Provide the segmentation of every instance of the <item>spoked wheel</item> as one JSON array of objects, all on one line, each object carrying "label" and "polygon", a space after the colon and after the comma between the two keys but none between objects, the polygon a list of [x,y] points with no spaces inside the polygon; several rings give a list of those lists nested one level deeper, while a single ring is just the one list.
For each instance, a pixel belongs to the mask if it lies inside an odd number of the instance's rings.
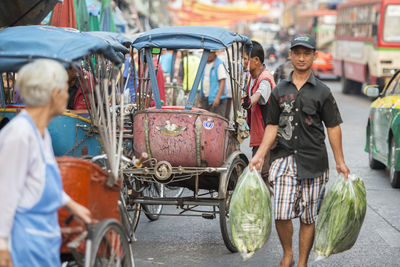
[{"label": "spoked wheel", "polygon": [[164,192],[165,196],[169,197],[173,197],[178,198],[182,196],[184,189],[183,187],[178,187],[166,185],[164,189]]},{"label": "spoked wheel", "polygon": [[[146,197],[152,197],[159,198],[164,197],[164,185],[154,182],[150,182],[147,187],[143,190],[143,196]],[[148,219],[152,221],[158,220],[162,210],[163,206],[164,205],[158,204],[160,205],[153,205],[143,204],[142,206],[145,214]]]},{"label": "spoked wheel", "polygon": [[236,186],[239,176],[241,175],[247,164],[242,158],[236,157],[233,161],[228,173],[227,183],[226,198],[220,202],[219,206],[220,218],[220,226],[223,239],[226,246],[228,250],[232,252],[236,252],[238,251],[236,247],[233,242],[231,228],[229,220],[229,207],[232,194]]},{"label": "spoked wheel", "polygon": [[119,210],[122,224],[128,232],[131,239],[134,239],[134,234],[136,230],[139,221],[141,209],[141,203],[134,203],[134,197],[136,186],[136,180],[131,180],[126,175],[124,178],[123,184],[120,195]]},{"label": "spoked wheel", "polygon": [[96,227],[93,238],[93,244],[92,251],[90,259],[90,266],[93,267],[109,266],[118,267],[129,267],[134,266],[134,262],[132,250],[127,238],[127,235],[120,223],[114,219],[106,219],[99,223]]}]

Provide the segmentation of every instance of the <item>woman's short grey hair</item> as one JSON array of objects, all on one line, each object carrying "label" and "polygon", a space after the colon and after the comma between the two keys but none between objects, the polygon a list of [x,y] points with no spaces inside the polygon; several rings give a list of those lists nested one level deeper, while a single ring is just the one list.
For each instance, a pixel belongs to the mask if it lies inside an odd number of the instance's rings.
[{"label": "woman's short grey hair", "polygon": [[58,61],[47,59],[39,59],[22,67],[18,73],[16,81],[17,90],[22,98],[25,105],[29,107],[43,106],[47,104],[50,100],[52,92],[57,88],[64,89],[65,86],[68,80],[68,75],[64,67]]}]

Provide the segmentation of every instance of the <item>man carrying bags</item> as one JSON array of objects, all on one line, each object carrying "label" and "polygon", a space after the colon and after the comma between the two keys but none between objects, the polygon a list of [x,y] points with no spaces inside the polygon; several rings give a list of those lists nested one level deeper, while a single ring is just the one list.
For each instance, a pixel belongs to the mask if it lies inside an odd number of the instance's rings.
[{"label": "man carrying bags", "polygon": [[274,194],[274,216],[276,228],[283,248],[283,256],[280,267],[294,266],[292,243],[293,228],[292,219],[300,217],[299,252],[298,267],[307,266],[308,257],[313,243],[315,221],[324,196],[325,185],[328,180],[329,169],[327,152],[325,142],[324,125],[326,128],[336,163],[337,172],[343,174],[347,178],[350,172],[344,160],[342,145],[341,126],[342,120],[335,100],[329,88],[314,76],[311,69],[313,62],[316,57],[316,43],[313,37],[307,34],[294,35],[289,53],[294,69],[286,79],[280,81],[271,95],[267,109],[267,125],[263,139],[259,149],[249,164],[250,171],[254,167],[260,169],[264,156],[277,139],[277,146],[271,150],[271,164],[269,181],[273,184]]}]

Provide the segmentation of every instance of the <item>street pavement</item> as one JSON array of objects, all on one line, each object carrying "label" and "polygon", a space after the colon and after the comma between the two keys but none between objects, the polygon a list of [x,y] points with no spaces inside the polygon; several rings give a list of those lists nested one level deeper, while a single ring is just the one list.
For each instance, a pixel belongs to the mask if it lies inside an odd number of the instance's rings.
[{"label": "street pavement", "polygon": [[[367,214],[356,244],[349,250],[314,263],[314,255],[310,255],[309,266],[369,266],[373,267],[390,266],[400,266],[400,190],[391,188],[388,177],[387,172],[383,170],[378,171],[370,169],[368,165],[368,154],[364,152],[365,140],[365,128],[371,101],[367,97],[356,95],[341,95],[340,82],[326,81],[332,90],[338,103],[344,123],[342,125],[344,154],[346,162],[352,173],[359,175],[364,180],[367,192]],[[253,257],[244,262],[239,253],[232,254],[225,248],[220,231],[218,217],[212,221],[198,217],[161,217],[158,221],[150,222],[142,213],[136,234],[137,240],[134,244],[135,265],[139,267],[156,266],[278,266],[282,256],[282,252],[277,234],[274,226],[270,237],[264,247],[257,251]],[[295,254],[295,260],[298,260],[298,239],[299,223],[297,219],[293,221],[294,227],[293,245]],[[328,140],[326,140],[330,157],[330,183],[336,179],[335,164]],[[163,207],[166,212],[180,212],[176,207]],[[192,194],[189,190],[185,189],[185,194]],[[246,154],[251,154],[247,149]]]}]

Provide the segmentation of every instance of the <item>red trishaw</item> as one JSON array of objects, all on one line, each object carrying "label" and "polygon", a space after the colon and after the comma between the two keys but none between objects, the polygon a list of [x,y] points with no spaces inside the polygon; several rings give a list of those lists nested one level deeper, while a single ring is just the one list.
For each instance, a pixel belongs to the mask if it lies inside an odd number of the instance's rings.
[{"label": "red trishaw", "polygon": [[[232,253],[237,251],[231,236],[229,222],[229,202],[238,178],[248,163],[247,157],[240,151],[239,142],[245,133],[243,116],[240,103],[244,79],[242,71],[244,51],[251,48],[251,41],[246,37],[215,27],[168,27],[150,30],[139,36],[132,44],[138,60],[136,83],[136,102],[137,108],[133,116],[133,153],[137,159],[142,158],[138,167],[131,163],[123,170],[124,178],[123,204],[128,211],[131,229],[136,229],[141,209],[150,220],[156,220],[161,215],[177,215],[200,216],[211,219],[215,218],[219,214],[221,232],[226,246]],[[202,56],[195,80],[185,106],[161,106],[156,77],[158,66],[153,66],[153,56],[159,57],[162,49],[174,50],[173,67],[177,51],[181,49],[202,49]],[[208,56],[211,50],[224,50],[228,59],[225,65],[229,77],[227,82],[232,91],[233,117],[229,120],[221,116],[199,108],[193,108],[198,86],[201,80]],[[168,188],[189,188],[193,193],[169,197],[165,194]],[[182,210],[176,214],[167,214],[162,212],[163,205],[175,205]],[[144,153],[149,157],[142,162]],[[207,206],[210,208],[203,209],[198,206]],[[154,100],[155,106],[151,107]]]}]

